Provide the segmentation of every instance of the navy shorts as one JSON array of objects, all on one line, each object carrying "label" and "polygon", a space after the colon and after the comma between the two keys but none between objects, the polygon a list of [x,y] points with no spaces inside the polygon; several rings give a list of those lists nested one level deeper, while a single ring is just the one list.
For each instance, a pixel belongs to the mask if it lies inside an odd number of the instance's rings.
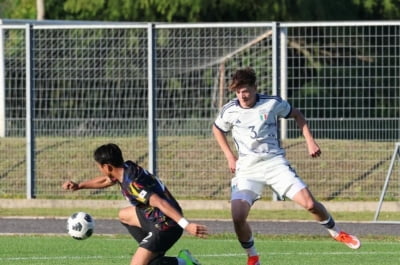
[{"label": "navy shorts", "polygon": [[135,207],[136,211],[141,227],[137,230],[138,235],[134,238],[139,242],[139,246],[144,248],[152,252],[160,252],[164,253],[174,245],[179,239],[183,233],[183,229],[178,225],[172,226],[165,230],[161,230],[157,228],[155,223],[150,221],[144,216],[144,212],[142,208]]}]

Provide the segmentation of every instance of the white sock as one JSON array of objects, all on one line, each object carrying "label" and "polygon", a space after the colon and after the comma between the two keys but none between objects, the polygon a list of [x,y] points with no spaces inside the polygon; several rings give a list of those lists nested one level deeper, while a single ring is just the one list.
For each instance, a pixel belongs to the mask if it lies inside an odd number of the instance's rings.
[{"label": "white sock", "polygon": [[248,249],[245,249],[249,257],[250,256],[257,256],[258,254],[256,249],[255,246],[252,247]]},{"label": "white sock", "polygon": [[333,221],[332,217],[329,217],[327,220],[319,222],[321,225],[325,227],[332,237],[336,237],[340,232],[340,230],[337,226],[335,222]]},{"label": "white sock", "polygon": [[337,235],[341,232],[340,231],[336,226],[330,229],[327,229],[331,236],[334,237],[339,236]]},{"label": "white sock", "polygon": [[[258,254],[256,248],[255,249],[254,238],[252,237],[248,240],[249,241],[243,244],[242,242],[242,246],[245,250],[249,257],[250,256],[257,256]],[[246,249],[246,244],[252,245],[251,247],[247,248]]]}]

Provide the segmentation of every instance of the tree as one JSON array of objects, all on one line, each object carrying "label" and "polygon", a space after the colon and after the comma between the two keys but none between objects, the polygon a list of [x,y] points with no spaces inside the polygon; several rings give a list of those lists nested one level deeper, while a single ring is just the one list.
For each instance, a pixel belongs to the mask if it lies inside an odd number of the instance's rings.
[{"label": "tree", "polygon": [[36,0],[37,16],[37,20],[43,20],[45,17],[45,13],[44,0]]},{"label": "tree", "polygon": [[[338,0],[332,1],[310,0],[217,0],[98,0],[46,0],[44,4],[45,19],[70,20],[124,21],[151,22],[214,22],[255,21],[331,21],[335,20],[396,19],[400,16],[400,2],[396,0]],[[0,16],[4,18],[29,19],[42,18],[40,4],[45,0],[37,0],[37,7],[33,0],[0,0]]]}]

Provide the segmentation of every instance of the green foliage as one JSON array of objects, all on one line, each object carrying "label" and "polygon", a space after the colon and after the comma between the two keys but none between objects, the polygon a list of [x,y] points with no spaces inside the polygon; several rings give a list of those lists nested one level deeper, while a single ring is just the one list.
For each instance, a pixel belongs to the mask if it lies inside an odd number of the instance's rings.
[{"label": "green foliage", "polygon": [[347,0],[326,1],[312,0],[297,0],[295,5],[286,4],[285,6],[288,8],[288,15],[291,16],[292,20],[337,20],[354,19],[357,17],[355,12],[356,8],[352,2]]},{"label": "green foliage", "polygon": [[36,17],[36,1],[28,0],[0,0],[0,18],[26,19],[35,19]]},{"label": "green foliage", "polygon": [[70,13],[75,14],[79,17],[77,18],[84,19],[88,17],[97,17],[98,13],[105,7],[105,0],[87,0],[83,1],[77,0],[66,0],[64,4],[64,10]]},{"label": "green foliage", "polygon": [[[396,19],[400,16],[400,4],[398,0],[338,0],[332,1],[310,0],[255,0],[251,1],[231,0],[138,0],[134,1],[128,0],[45,0],[46,19],[57,19],[115,21],[143,21],[166,22],[221,22],[244,21],[312,21],[319,20],[323,21],[330,20]],[[18,19],[36,19],[36,1],[30,0],[0,0],[0,17]]]},{"label": "green foliage", "polygon": [[364,19],[398,19],[400,14],[400,4],[398,0],[352,0],[358,6],[359,14]]},{"label": "green foliage", "polygon": [[170,22],[173,21],[194,21],[196,20],[201,9],[202,4],[201,0],[177,0],[173,1],[167,0],[140,0],[144,3],[149,4],[148,8],[156,10],[161,16],[165,18],[165,20]]},{"label": "green foliage", "polygon": [[11,18],[11,14],[12,8],[15,4],[15,1],[13,0],[0,0],[0,18]]},{"label": "green foliage", "polygon": [[72,0],[65,0],[63,5],[65,14],[68,17],[73,17],[74,19],[87,20],[114,21],[158,21],[162,22],[181,21],[196,21],[201,8],[201,0],[177,0],[173,1],[165,0],[140,0],[136,1],[122,0],[90,0],[86,1]]}]

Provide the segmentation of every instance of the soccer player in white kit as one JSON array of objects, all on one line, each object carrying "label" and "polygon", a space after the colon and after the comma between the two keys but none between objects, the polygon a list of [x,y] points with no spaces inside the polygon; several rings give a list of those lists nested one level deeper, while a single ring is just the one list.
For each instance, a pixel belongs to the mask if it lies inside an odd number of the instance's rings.
[{"label": "soccer player in white kit", "polygon": [[[236,234],[241,245],[246,251],[248,255],[248,265],[260,265],[260,259],[255,247],[251,228],[247,221],[247,217],[254,202],[259,199],[263,189],[268,186],[281,197],[289,198],[310,212],[316,221],[326,228],[333,238],[353,249],[358,249],[361,245],[358,238],[339,229],[334,220],[323,205],[314,198],[307,186],[291,167],[285,156],[285,151],[280,146],[277,127],[278,118],[294,118],[304,137],[307,145],[309,155],[313,157],[320,156],[321,150],[315,141],[304,117],[300,111],[292,106],[286,101],[276,96],[269,96],[257,93],[256,76],[252,68],[238,69],[233,75],[228,89],[236,93],[236,98],[224,105],[217,117],[212,128],[215,137],[227,160],[230,171],[235,174],[231,181],[231,212]],[[227,132],[231,132],[237,151],[238,157],[231,148],[226,137]]]}]

